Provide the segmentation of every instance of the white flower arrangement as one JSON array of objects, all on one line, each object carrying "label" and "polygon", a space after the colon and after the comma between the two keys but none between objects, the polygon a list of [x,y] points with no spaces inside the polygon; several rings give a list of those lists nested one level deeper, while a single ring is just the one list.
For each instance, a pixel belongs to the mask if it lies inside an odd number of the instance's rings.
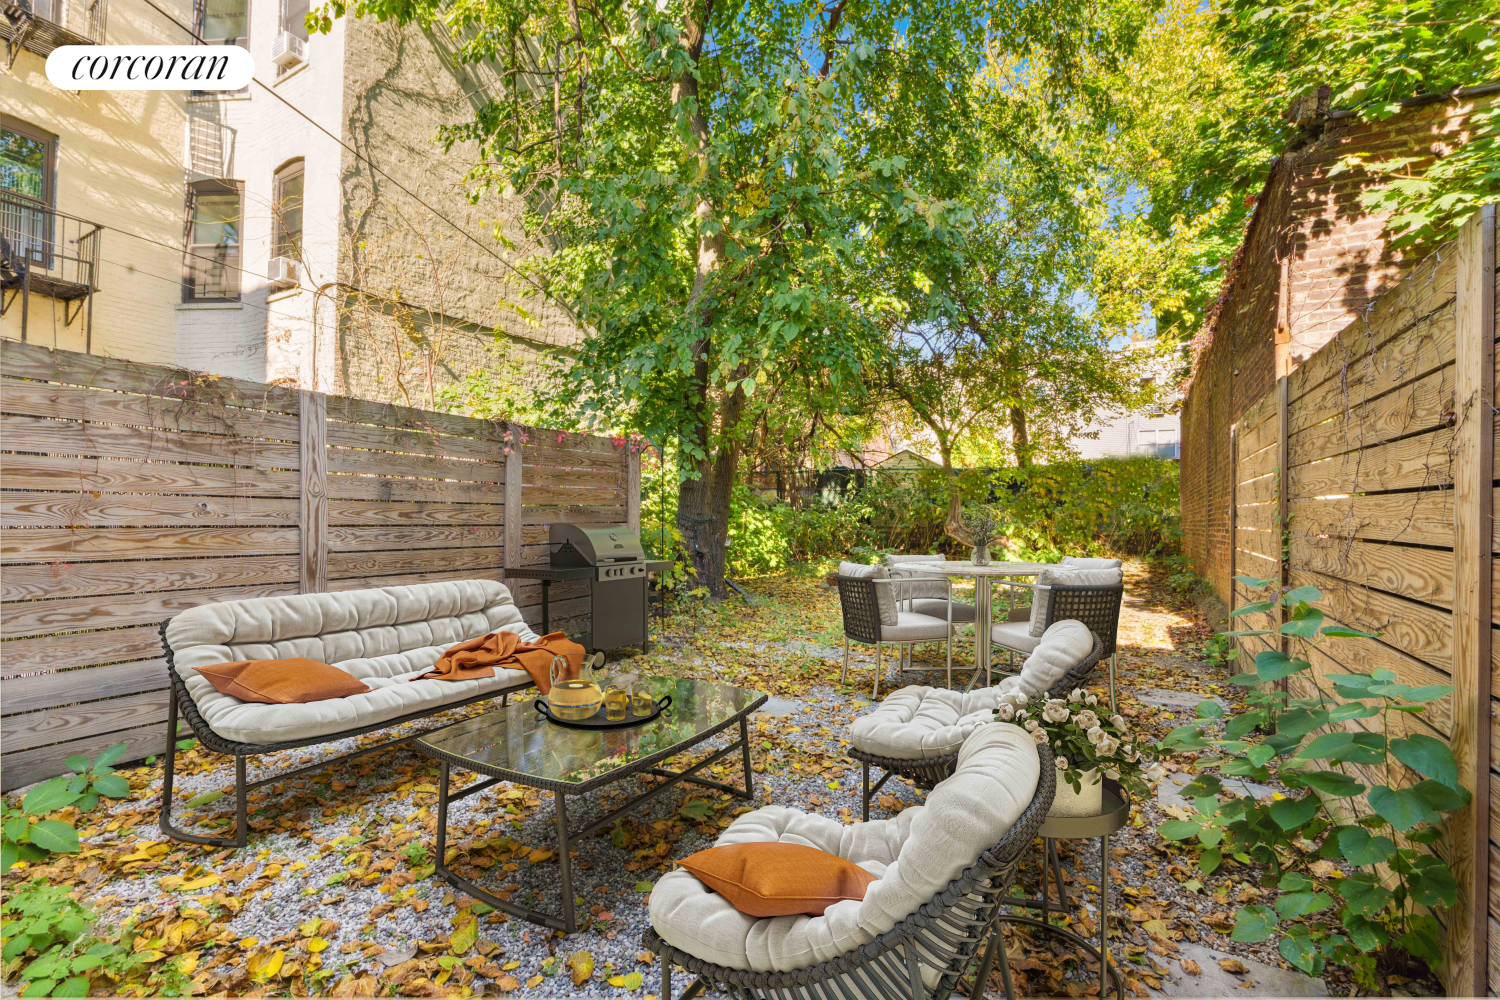
[{"label": "white flower arrangement", "polygon": [[1096,709],[1098,698],[1082,689],[1075,689],[1065,698],[1048,699],[1036,706],[1030,706],[1027,696],[1017,693],[1001,695],[994,713],[996,719],[1022,726],[1038,745],[1051,744],[1060,778],[1080,792],[1083,773],[1098,769],[1127,788],[1138,802],[1149,793],[1148,783],[1161,781],[1166,772],[1157,762],[1159,748],[1143,746],[1132,737],[1126,719],[1118,714],[1104,715]]}]

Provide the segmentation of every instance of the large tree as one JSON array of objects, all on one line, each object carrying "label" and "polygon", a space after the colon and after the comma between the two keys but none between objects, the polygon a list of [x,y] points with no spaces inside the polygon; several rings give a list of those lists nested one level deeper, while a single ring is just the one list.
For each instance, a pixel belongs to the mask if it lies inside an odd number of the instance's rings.
[{"label": "large tree", "polygon": [[1053,69],[1049,84],[1056,92],[1092,87],[1099,62],[1124,46],[1134,28],[1108,2],[1053,7],[1016,0],[985,4],[932,0],[655,0],[646,4],[587,0],[361,0],[355,13],[445,24],[463,41],[457,58],[497,63],[504,81],[470,123],[447,131],[448,139],[477,141],[483,157],[473,179],[501,185],[528,204],[527,224],[555,250],[529,262],[550,295],[567,304],[586,335],[560,397],[582,420],[635,430],[658,442],[675,442],[681,476],[677,519],[703,583],[720,595],[730,498],[745,434],[768,397],[787,407],[850,392],[885,345],[858,259],[899,242],[904,251],[942,256],[963,212],[959,199],[982,157],[971,122],[975,73],[987,57],[1038,58]]}]

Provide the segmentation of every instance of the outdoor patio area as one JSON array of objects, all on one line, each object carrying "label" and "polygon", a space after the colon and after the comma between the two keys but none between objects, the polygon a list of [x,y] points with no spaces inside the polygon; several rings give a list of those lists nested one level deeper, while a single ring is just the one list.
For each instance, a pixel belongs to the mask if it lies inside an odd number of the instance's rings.
[{"label": "outdoor patio area", "polygon": [[[121,993],[374,996],[401,995],[653,996],[660,992],[660,962],[640,945],[652,885],[678,859],[705,848],[749,803],[725,794],[675,788],[617,826],[576,841],[573,878],[580,930],[567,935],[505,915],[456,892],[432,873],[438,768],[410,749],[398,748],[347,761],[251,794],[249,847],[241,850],[198,847],[164,839],[156,824],[162,778],[161,763],[127,769],[131,798],[88,814],[82,851],[25,873],[77,889],[110,925],[130,928],[123,941],[146,961],[117,987]],[[855,824],[860,816],[860,766],[847,756],[849,724],[870,708],[870,656],[857,660],[847,687],[838,686],[841,658],[838,596],[820,577],[807,572],[747,582],[754,602],[692,607],[659,623],[653,652],[608,665],[650,674],[713,679],[764,692],[771,700],[750,720],[756,803],[796,806]],[[1288,970],[1271,945],[1232,943],[1227,935],[1237,908],[1270,899],[1247,870],[1233,864],[1205,877],[1181,846],[1158,838],[1160,823],[1187,815],[1177,789],[1195,754],[1173,756],[1156,800],[1138,805],[1112,845],[1112,939],[1134,995],[1321,995],[1325,984]],[[1191,602],[1178,597],[1142,564],[1131,564],[1120,631],[1120,708],[1139,732],[1157,738],[1190,718],[1200,697],[1220,695],[1229,671],[1200,659],[1211,632]],[[450,867],[522,904],[555,911],[558,875],[551,794],[502,783],[454,806],[449,819]],[[1098,980],[1070,949],[1011,928],[1007,950],[1021,995],[1098,995]],[[203,832],[233,825],[231,760],[194,747],[178,760],[177,817],[182,828]],[[1097,856],[1086,844],[1060,843],[1069,890],[1086,901],[1079,932],[1096,933]],[[922,800],[915,788],[892,781],[871,805],[874,820]],[[637,777],[582,803],[583,820],[657,779]],[[313,761],[314,750],[252,760],[252,772]],[[940,674],[897,673],[889,658],[885,685],[940,682]],[[738,782],[737,753],[711,768],[715,780]],[[956,643],[956,666],[972,661],[972,643]],[[1328,992],[1347,995],[1349,983],[1330,976]],[[347,741],[316,750],[329,756],[354,747]],[[1099,669],[1092,686],[1103,693],[1107,673]]]}]

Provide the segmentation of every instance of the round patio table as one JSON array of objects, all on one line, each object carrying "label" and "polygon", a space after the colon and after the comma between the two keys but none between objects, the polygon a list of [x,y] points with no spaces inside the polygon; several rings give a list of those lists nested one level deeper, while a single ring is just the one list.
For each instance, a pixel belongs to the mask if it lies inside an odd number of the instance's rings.
[{"label": "round patio table", "polygon": [[973,578],[975,586],[975,630],[976,634],[975,677],[982,669],[987,687],[991,680],[990,654],[992,617],[991,580],[997,578],[1036,577],[1045,569],[1053,568],[1056,564],[1012,561],[996,561],[981,566],[969,561],[951,561],[901,564],[902,574],[927,575]]}]

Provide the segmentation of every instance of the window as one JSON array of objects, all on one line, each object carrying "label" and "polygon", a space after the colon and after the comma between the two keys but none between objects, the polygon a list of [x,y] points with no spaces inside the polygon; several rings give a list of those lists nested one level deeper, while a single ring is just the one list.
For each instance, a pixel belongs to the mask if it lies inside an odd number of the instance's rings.
[{"label": "window", "polygon": [[290,33],[305,42],[310,37],[306,25],[306,17],[309,11],[309,0],[282,0],[282,9],[281,30]]},{"label": "window", "polygon": [[62,0],[20,0],[20,5],[23,10],[28,10],[37,18],[47,20],[57,24],[62,24]]},{"label": "window", "polygon": [[183,301],[234,301],[240,298],[240,257],[241,193],[237,182],[216,180],[194,183],[188,190],[189,236],[184,268]]},{"label": "window", "polygon": [[1177,458],[1177,430],[1173,428],[1160,428],[1158,429],[1145,429],[1137,431],[1137,452],[1161,458]]},{"label": "window", "polygon": [[273,257],[300,258],[302,241],[303,217],[304,161],[299,159],[284,166],[277,171],[275,177],[274,203],[275,207]]},{"label": "window", "polygon": [[206,44],[232,44],[248,48],[248,0],[199,0],[198,9],[199,33]]},{"label": "window", "polygon": [[0,115],[0,190],[48,206],[53,202],[52,185],[56,145],[56,137],[8,116]]},{"label": "window", "polygon": [[16,253],[45,269],[51,267],[54,216],[50,211],[55,200],[54,181],[57,142],[54,136],[9,116],[0,115],[0,233]]}]

